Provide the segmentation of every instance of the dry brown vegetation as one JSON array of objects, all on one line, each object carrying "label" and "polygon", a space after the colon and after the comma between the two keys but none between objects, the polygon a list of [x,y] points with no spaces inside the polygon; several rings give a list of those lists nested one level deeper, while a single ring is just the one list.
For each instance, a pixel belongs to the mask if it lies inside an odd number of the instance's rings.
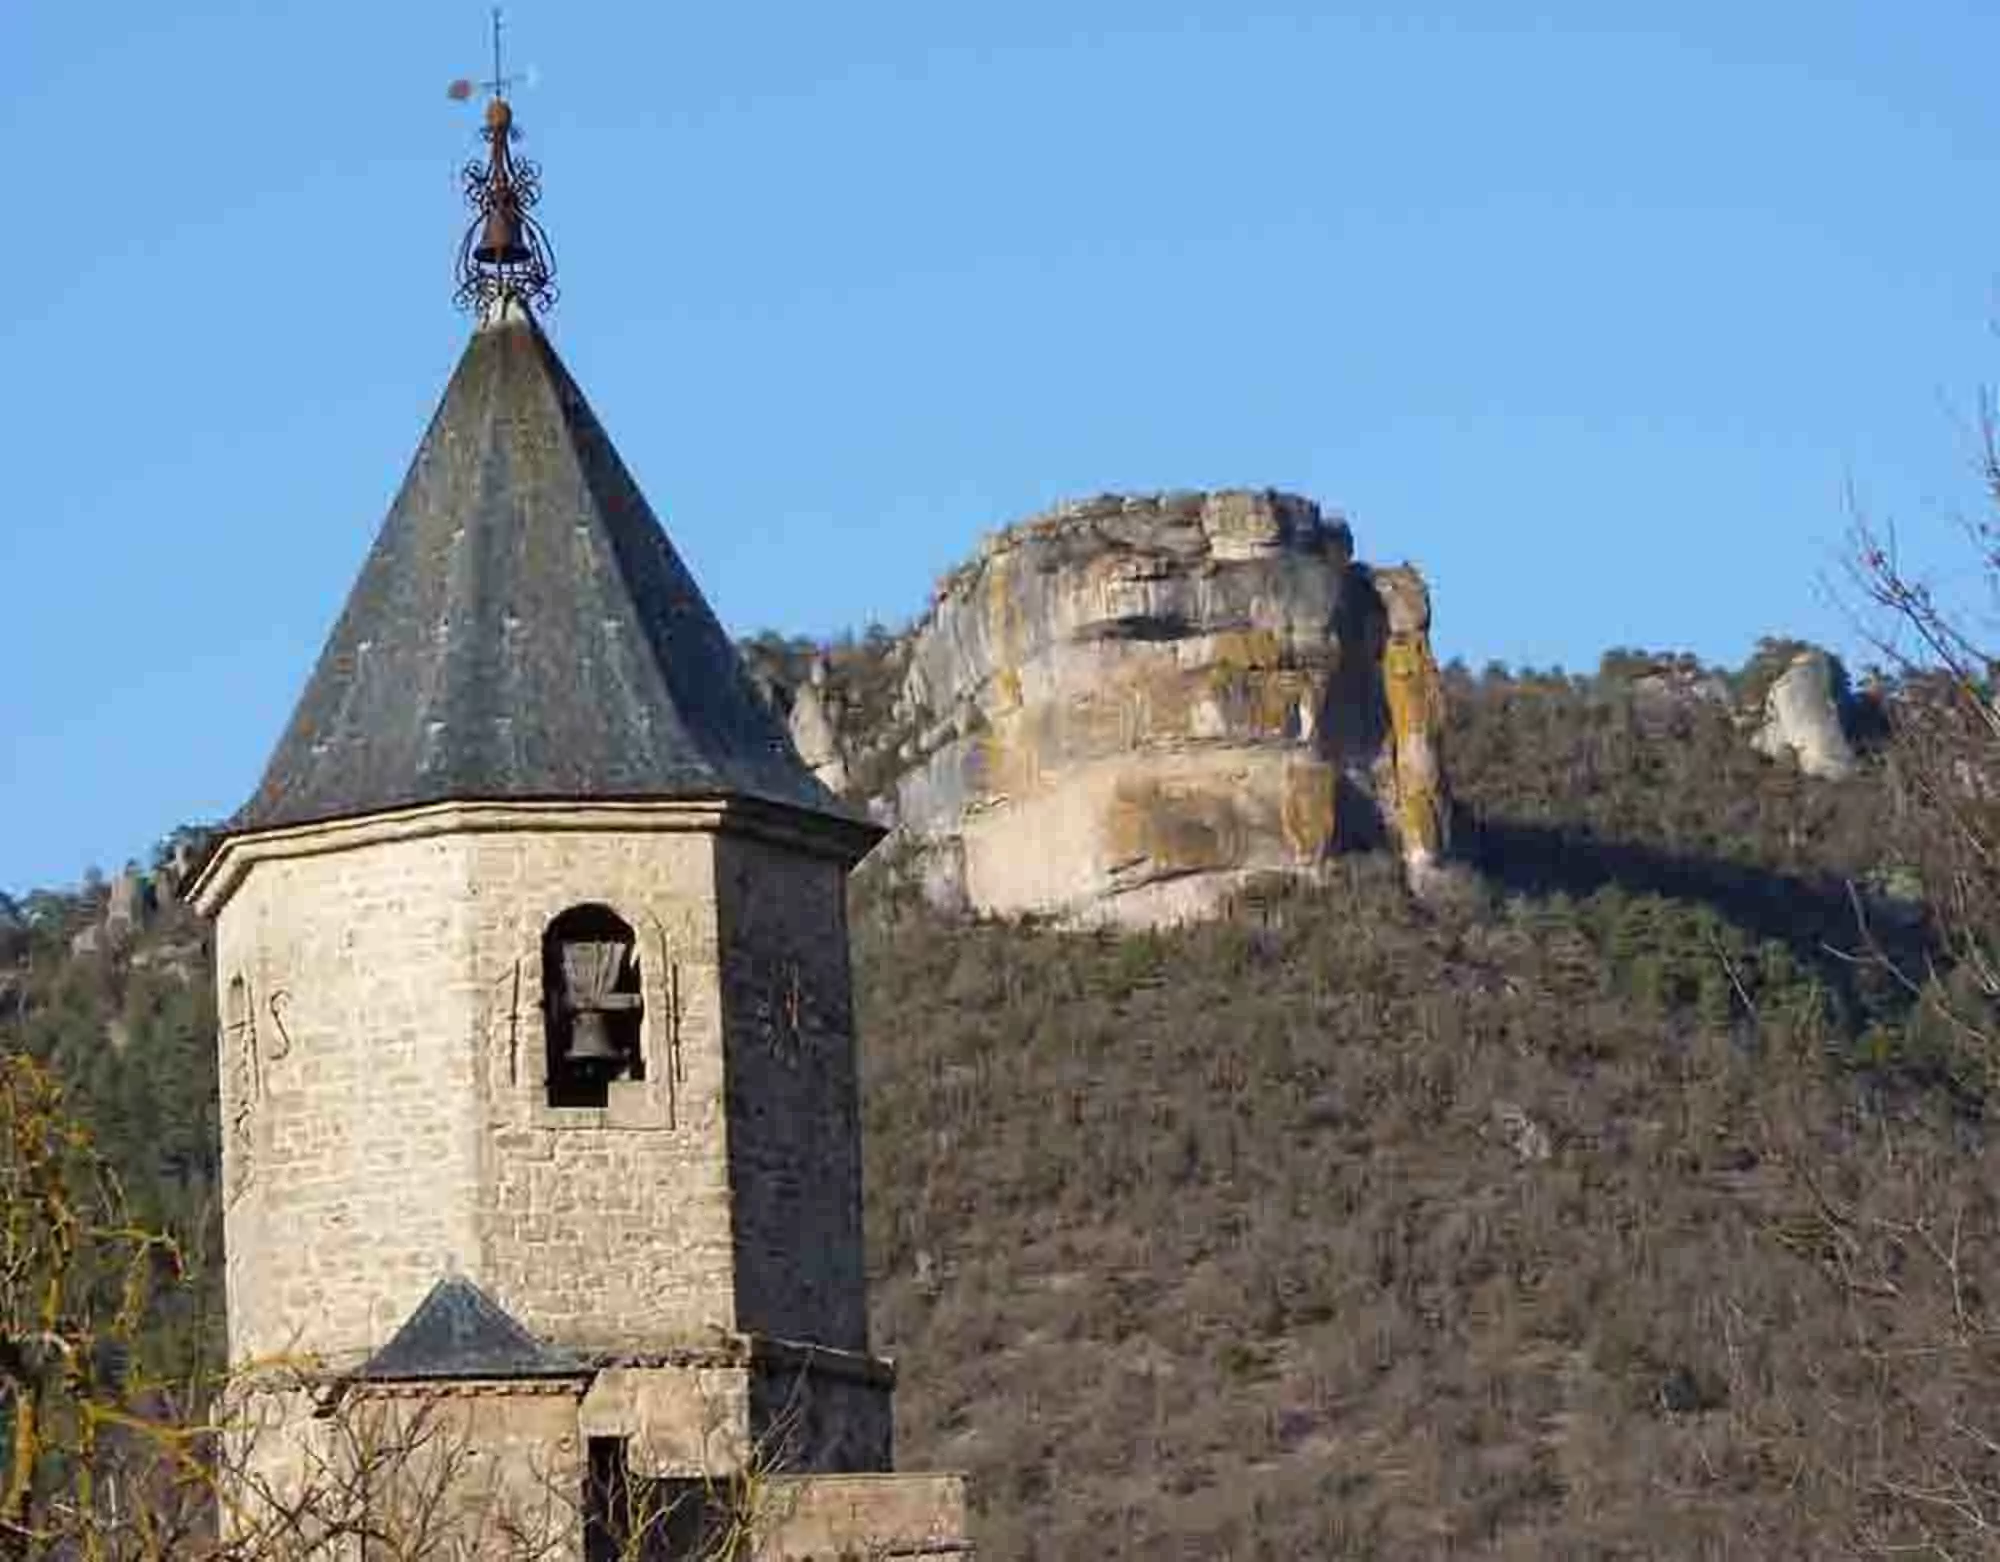
[{"label": "dry brown vegetation", "polygon": [[[1995,893],[1990,714],[1974,664],[1902,683],[1898,735],[1849,784],[1818,784],[1755,757],[1720,706],[1633,694],[1616,667],[1595,678],[1448,672],[1466,891],[1429,909],[1409,902],[1387,857],[1358,853],[1320,890],[1273,888],[1219,923],[1167,935],[1101,936],[939,920],[880,883],[860,887],[856,920],[877,1341],[902,1359],[900,1461],[969,1469],[987,1557],[2000,1555],[2000,1397],[1991,1090]],[[62,954],[87,901],[47,896],[16,948],[15,995],[0,1024],[13,1050],[53,1061],[91,1116],[139,1211],[203,1250],[214,1183],[213,1017],[203,990],[136,964],[146,947],[85,960]],[[214,1352],[207,1312],[184,1298],[148,1335],[159,1361]],[[1886,558],[1868,575],[1904,613]],[[1919,882],[1928,905],[1885,893]]]},{"label": "dry brown vegetation", "polygon": [[948,927],[887,899],[863,925],[870,1190],[880,1334],[913,1368],[900,1397],[905,1458],[969,1468],[988,1554],[1005,1557],[1427,1555],[1816,1557],[1878,1550],[1987,1555],[1994,1483],[1995,1154],[1983,1126],[1984,1072],[1922,986],[1939,930],[1854,888],[1897,860],[1889,766],[1845,787],[1818,786],[1753,757],[1720,709],[1638,703],[1601,683],[1458,677],[1453,748],[1478,892],[1431,911],[1410,904],[1386,861],[1353,859],[1325,892],[1276,891],[1219,925],[1159,936],[1079,937],[1023,926]]}]

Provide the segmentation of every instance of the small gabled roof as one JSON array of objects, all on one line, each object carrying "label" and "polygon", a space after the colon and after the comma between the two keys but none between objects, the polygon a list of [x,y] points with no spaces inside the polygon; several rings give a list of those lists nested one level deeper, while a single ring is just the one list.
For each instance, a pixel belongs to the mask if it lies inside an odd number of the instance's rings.
[{"label": "small gabled roof", "polygon": [[446,801],[631,800],[749,797],[854,821],[860,816],[833,796],[800,760],[780,719],[755,691],[735,649],[547,338],[525,308],[509,297],[495,307],[468,343],[419,450],[256,792],[228,826],[232,834]]},{"label": "small gabled roof", "polygon": [[439,1280],[396,1334],[364,1364],[356,1376],[365,1381],[566,1377],[583,1375],[591,1369],[579,1358],[539,1341],[473,1282],[457,1276]]}]

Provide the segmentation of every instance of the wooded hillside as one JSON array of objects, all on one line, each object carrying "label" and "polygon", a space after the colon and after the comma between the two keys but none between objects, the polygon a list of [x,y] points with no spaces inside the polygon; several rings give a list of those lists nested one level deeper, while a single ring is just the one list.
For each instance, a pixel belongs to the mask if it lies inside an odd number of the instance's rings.
[{"label": "wooded hillside", "polygon": [[[1601,678],[1449,673],[1461,887],[1437,905],[1413,904],[1387,856],[1356,852],[1323,889],[1275,886],[1214,925],[1126,937],[939,919],[876,869],[858,876],[856,925],[877,1346],[901,1360],[899,1462],[970,1471],[984,1556],[1693,1555],[1818,1556],[1935,1540],[1939,1555],[1978,1554],[2000,1512],[2000,1445],[1986,1437],[1995,1396],[1996,1158],[1984,1125],[1986,1073],[1957,1019],[1991,1017],[1911,889],[1925,865],[1901,826],[1908,794],[1879,752],[1851,782],[1816,783],[1752,753],[1720,704],[1638,696],[1610,664]],[[212,1002],[206,969],[160,956],[200,931],[166,907],[131,945],[72,956],[92,896],[39,896],[10,942],[0,1035],[60,1071],[143,1211],[213,1253],[216,1122]],[[183,1306],[171,1349],[218,1340]]]}]

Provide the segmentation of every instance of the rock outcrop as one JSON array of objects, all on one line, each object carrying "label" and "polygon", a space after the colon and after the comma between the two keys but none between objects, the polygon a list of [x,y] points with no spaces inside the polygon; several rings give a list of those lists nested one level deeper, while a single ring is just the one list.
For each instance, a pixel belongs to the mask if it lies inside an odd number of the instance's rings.
[{"label": "rock outcrop", "polygon": [[110,884],[103,921],[106,937],[116,944],[128,943],[144,928],[156,905],[153,886],[147,877],[134,865],[129,864]]},{"label": "rock outcrop", "polygon": [[1795,654],[1764,697],[1762,722],[1752,740],[1758,751],[1774,759],[1790,753],[1807,776],[1838,781],[1852,775],[1857,762],[1844,720],[1845,679],[1836,661],[1823,650],[1809,649]]},{"label": "rock outcrop", "polygon": [[1631,695],[1644,710],[1671,710],[1704,705],[1727,709],[1732,699],[1727,680],[1718,674],[1686,668],[1666,668],[1634,677],[1630,683]]},{"label": "rock outcrop", "polygon": [[1406,565],[1376,572],[1372,581],[1384,611],[1386,638],[1380,665],[1389,725],[1389,777],[1396,822],[1405,860],[1418,884],[1437,871],[1448,845],[1449,815],[1441,753],[1445,713],[1441,680],[1429,643],[1430,607],[1428,591],[1417,571]]},{"label": "rock outcrop", "polygon": [[[894,777],[873,802],[921,858],[920,877],[931,898],[994,913],[1040,913],[1072,921],[1160,922],[1204,914],[1256,874],[1315,872],[1340,845],[1399,840],[1415,873],[1429,872],[1446,848],[1447,793],[1439,746],[1442,692],[1428,643],[1429,597],[1415,569],[1372,571],[1354,561],[1350,529],[1306,500],[1269,491],[1101,498],[1064,507],[990,537],[975,560],[941,581],[928,611],[900,649],[906,665],[893,719]],[[792,735],[824,778],[853,768],[821,689],[811,681],[792,693]]]},{"label": "rock outcrop", "polygon": [[792,691],[788,722],[789,734],[802,759],[824,784],[837,793],[848,793],[852,780],[832,708],[825,693],[829,675],[825,658],[814,659],[806,682]]},{"label": "rock outcrop", "polygon": [[[128,959],[135,968],[155,967],[183,979],[190,979],[199,971],[201,939],[179,936],[189,927],[177,901],[178,889],[199,857],[204,836],[202,831],[187,829],[176,832],[156,854],[154,870],[150,873],[131,862],[103,888],[102,901],[88,921],[75,928],[67,943],[72,956],[81,959],[104,957]],[[4,919],[0,919],[0,950],[6,946]]]}]

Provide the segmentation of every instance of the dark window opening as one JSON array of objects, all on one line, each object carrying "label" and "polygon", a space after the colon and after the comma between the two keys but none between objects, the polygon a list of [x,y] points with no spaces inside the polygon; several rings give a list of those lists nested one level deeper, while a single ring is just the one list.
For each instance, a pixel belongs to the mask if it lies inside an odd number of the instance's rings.
[{"label": "dark window opening", "polygon": [[583,1510],[585,1562],[686,1562],[724,1555],[730,1528],[724,1491],[702,1480],[635,1477],[629,1471],[627,1438],[595,1437],[587,1439]]},{"label": "dark window opening", "polygon": [[645,1077],[641,1040],[643,1013],[636,939],[630,926],[603,905],[583,905],[564,912],[550,923],[543,940],[543,983],[547,1045],[547,1099],[552,1107],[602,1107],[608,1104],[610,1083],[622,1079],[637,1080]]},{"label": "dark window opening", "polygon": [[584,1523],[584,1551],[586,1562],[621,1562],[630,1549],[630,1487],[625,1439],[594,1437],[588,1439],[583,1509]]}]

